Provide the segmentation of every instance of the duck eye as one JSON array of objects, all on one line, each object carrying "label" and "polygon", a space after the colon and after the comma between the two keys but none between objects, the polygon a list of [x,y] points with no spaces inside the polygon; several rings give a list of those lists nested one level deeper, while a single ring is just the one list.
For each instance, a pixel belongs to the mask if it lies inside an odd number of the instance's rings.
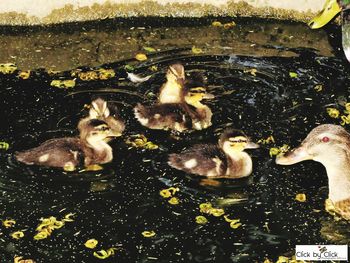
[{"label": "duck eye", "polygon": [[326,136],[322,138],[322,142],[326,142],[325,143],[330,141],[330,138]]}]

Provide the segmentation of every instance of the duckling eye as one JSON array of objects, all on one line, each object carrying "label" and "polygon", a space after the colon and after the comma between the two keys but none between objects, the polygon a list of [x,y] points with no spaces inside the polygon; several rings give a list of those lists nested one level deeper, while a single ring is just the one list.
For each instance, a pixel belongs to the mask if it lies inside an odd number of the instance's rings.
[{"label": "duckling eye", "polygon": [[326,142],[325,143],[330,141],[330,138],[326,136],[322,138],[322,142]]}]

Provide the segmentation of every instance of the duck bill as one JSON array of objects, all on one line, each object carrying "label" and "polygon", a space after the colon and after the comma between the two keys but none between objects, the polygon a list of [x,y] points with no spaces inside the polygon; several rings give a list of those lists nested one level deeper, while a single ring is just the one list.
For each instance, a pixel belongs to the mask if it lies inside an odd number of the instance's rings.
[{"label": "duck bill", "polygon": [[113,131],[112,131],[108,134],[108,138],[113,138],[122,136],[122,133]]},{"label": "duck bill", "polygon": [[276,164],[283,165],[291,165],[307,160],[311,160],[313,159],[311,155],[309,154],[308,153],[305,148],[301,146],[301,147],[296,148],[286,153],[287,154],[277,156],[276,160]]},{"label": "duck bill", "polygon": [[216,97],[212,94],[210,93],[205,93],[203,97],[203,99],[210,99],[208,100],[213,99]]},{"label": "duck bill", "polygon": [[245,147],[245,149],[256,149],[260,147],[260,145],[253,142],[248,142]]}]

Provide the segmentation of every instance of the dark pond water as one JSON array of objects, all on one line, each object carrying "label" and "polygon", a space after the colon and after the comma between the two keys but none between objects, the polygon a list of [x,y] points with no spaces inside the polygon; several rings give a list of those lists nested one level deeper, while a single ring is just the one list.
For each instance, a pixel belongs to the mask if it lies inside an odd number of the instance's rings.
[{"label": "dark pond water", "polygon": [[[63,72],[51,77],[44,70],[36,70],[28,80],[19,79],[16,74],[0,75],[1,115],[0,140],[9,143],[10,149],[0,151],[0,219],[13,218],[18,223],[12,228],[0,227],[0,262],[11,262],[16,254],[42,262],[101,262],[92,255],[93,251],[119,246],[124,249],[102,262],[263,262],[265,258],[276,260],[279,255],[292,255],[296,244],[347,243],[350,234],[346,232],[347,225],[342,222],[335,223],[324,210],[324,200],[327,196],[327,180],[324,168],[317,163],[307,162],[290,167],[276,166],[269,154],[269,144],[251,152],[255,169],[249,178],[241,180],[219,180],[214,184],[170,168],[166,163],[168,153],[180,152],[183,147],[200,142],[216,142],[220,129],[228,126],[242,129],[256,141],[274,135],[277,147],[285,143],[295,147],[315,125],[322,123],[339,123],[327,115],[326,107],[339,107],[349,100],[349,67],[343,58],[318,57],[312,50],[296,49],[297,57],[256,57],[229,55],[193,55],[190,49],[175,49],[152,54],[147,62],[134,62],[134,73],[153,76],[149,81],[137,85],[127,81],[124,66],[132,60],[100,66],[115,69],[117,77],[103,81],[77,81],[75,88],[67,90],[50,87],[51,79],[70,78],[70,72]],[[116,103],[127,125],[125,135],[111,143],[114,150],[114,160],[99,172],[67,173],[60,170],[25,166],[15,162],[13,152],[33,147],[50,138],[76,135],[77,122],[86,112],[82,107],[98,95]],[[165,132],[146,130],[133,119],[132,106],[139,102],[152,101],[164,79],[166,66],[175,61],[183,63],[187,72],[202,72],[207,79],[208,90],[216,95],[216,99],[208,102],[213,111],[213,126],[206,130],[186,134],[175,139]],[[197,225],[194,219],[200,214],[199,203],[210,202],[225,209],[226,214],[240,219],[243,226],[232,230],[223,219],[207,215],[208,225]],[[55,231],[46,240],[32,240],[40,218],[54,216],[59,219],[68,213],[75,213],[74,221]],[[158,150],[130,149],[124,142],[129,135],[141,133],[160,146]],[[172,186],[181,189],[176,195],[181,202],[177,205],[171,205],[159,195],[159,191]],[[85,241],[91,238],[99,240],[99,245],[93,250],[84,247]],[[19,240],[12,239],[10,233],[24,229],[25,237]],[[307,193],[307,202],[301,203],[294,200],[297,193]],[[141,233],[146,230],[156,231],[154,238],[144,238]],[[323,85],[322,91],[315,91],[315,85]],[[155,65],[159,68],[156,73],[148,68]],[[298,77],[292,78],[289,72],[296,72]],[[256,68],[255,76],[248,71]]]}]

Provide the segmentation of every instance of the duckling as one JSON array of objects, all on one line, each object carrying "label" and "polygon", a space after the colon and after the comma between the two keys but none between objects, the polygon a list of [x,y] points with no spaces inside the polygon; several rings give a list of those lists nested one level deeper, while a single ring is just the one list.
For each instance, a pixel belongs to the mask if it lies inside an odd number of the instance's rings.
[{"label": "duckling", "polygon": [[335,208],[335,212],[342,216],[342,217],[350,221],[350,134],[341,126],[329,124],[322,124],[313,129],[303,141],[300,146],[283,155],[276,158],[276,163],[280,165],[291,165],[306,160],[313,160],[321,163],[326,169],[329,187],[329,199]]},{"label": "duckling", "polygon": [[139,103],[134,109],[135,116],[142,125],[152,129],[157,129],[170,130],[179,132],[183,132],[191,128],[199,130],[209,127],[211,124],[212,113],[209,107],[201,103],[201,100],[208,98],[209,99],[214,96],[206,93],[204,89],[194,89],[185,96],[185,102],[181,103],[172,103],[158,104],[150,106],[145,106]]},{"label": "duckling", "polygon": [[[125,126],[124,121],[115,114],[111,115],[111,112],[109,107],[108,106],[106,101],[101,98],[96,98],[98,99],[93,100],[91,104],[89,112],[89,116],[86,117],[80,120],[78,124],[78,130],[81,131],[81,129],[86,126],[84,126],[86,122],[90,121],[92,119],[99,119],[105,121],[110,128],[116,136],[114,137],[120,137],[125,129]],[[112,139],[110,138],[106,138],[107,141]]]},{"label": "duckling", "polygon": [[209,144],[199,144],[187,149],[178,154],[170,154],[168,164],[172,167],[193,174],[215,178],[239,178],[249,176],[252,172],[252,158],[243,150],[248,149],[254,149],[260,146],[250,141],[248,137],[241,131],[233,129],[226,129],[221,135],[217,145]]},{"label": "duckling", "polygon": [[159,104],[170,103],[179,103],[183,102],[184,95],[185,73],[184,68],[182,64],[176,63],[178,64],[174,64],[170,65],[167,71],[166,76],[167,81],[163,85],[160,90],[158,101]]},{"label": "duckling", "polygon": [[51,139],[43,143],[39,146],[22,152],[17,152],[15,156],[17,160],[28,165],[39,165],[51,167],[74,168],[82,164],[86,166],[94,164],[102,164],[110,162],[113,159],[112,148],[104,141],[108,138],[118,136],[104,121],[96,119],[92,119],[81,124],[80,137],[68,137]]}]

